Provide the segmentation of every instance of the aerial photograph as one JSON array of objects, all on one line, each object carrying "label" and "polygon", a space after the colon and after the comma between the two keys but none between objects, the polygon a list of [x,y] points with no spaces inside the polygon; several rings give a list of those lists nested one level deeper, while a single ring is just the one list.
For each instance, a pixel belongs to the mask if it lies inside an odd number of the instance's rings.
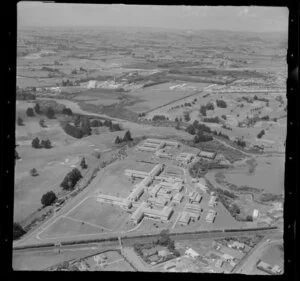
[{"label": "aerial photograph", "polygon": [[17,33],[15,159],[12,267],[15,271],[45,271],[178,272],[262,275],[280,275],[284,274],[283,219],[285,161],[285,148],[287,125],[287,108],[286,89],[287,69],[288,9],[283,7],[233,6],[177,6],[106,4],[66,4],[34,2],[19,2],[17,8]]}]

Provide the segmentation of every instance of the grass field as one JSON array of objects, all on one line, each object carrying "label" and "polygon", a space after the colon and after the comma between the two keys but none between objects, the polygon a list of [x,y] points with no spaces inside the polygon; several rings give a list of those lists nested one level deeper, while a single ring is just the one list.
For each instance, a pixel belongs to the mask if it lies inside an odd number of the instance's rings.
[{"label": "grass field", "polygon": [[80,205],[74,210],[70,213],[69,213],[67,217],[82,221],[96,225],[105,229],[109,229],[110,230],[114,229],[124,221],[128,216],[128,214],[117,206],[112,205],[96,201],[96,198],[89,198]]}]

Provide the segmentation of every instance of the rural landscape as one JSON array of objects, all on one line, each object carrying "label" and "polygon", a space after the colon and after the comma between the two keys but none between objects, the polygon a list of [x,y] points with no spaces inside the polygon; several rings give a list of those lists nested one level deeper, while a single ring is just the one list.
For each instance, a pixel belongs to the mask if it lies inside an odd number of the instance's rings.
[{"label": "rural landscape", "polygon": [[285,151],[287,112],[286,88],[287,68],[286,62],[287,34],[279,32],[261,33],[214,30],[185,30],[132,27],[32,28],[18,28],[17,42],[16,128],[13,249],[13,270],[61,271],[117,271],[235,273],[263,275],[276,275],[284,273],[283,226]]}]

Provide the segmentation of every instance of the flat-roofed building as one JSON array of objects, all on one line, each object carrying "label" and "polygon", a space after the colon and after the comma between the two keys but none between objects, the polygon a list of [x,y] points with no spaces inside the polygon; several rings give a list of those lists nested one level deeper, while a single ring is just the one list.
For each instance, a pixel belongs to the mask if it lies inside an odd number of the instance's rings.
[{"label": "flat-roofed building", "polygon": [[193,204],[190,203],[186,204],[186,209],[199,212],[201,211],[201,206],[198,204]]},{"label": "flat-roofed building", "polygon": [[164,168],[165,167],[161,164],[156,165],[150,172],[149,175],[152,177],[158,176],[163,170]]},{"label": "flat-roofed building", "polygon": [[209,201],[208,204],[209,207],[213,207],[217,205],[216,196],[211,196]]},{"label": "flat-roofed building", "polygon": [[156,150],[156,148],[148,147],[140,146],[136,148],[141,151],[151,152],[155,152]]},{"label": "flat-roofed building", "polygon": [[146,202],[145,204],[141,204],[137,209],[132,215],[130,219],[132,221],[136,223],[139,223],[143,218],[145,216],[159,219],[164,222],[168,221],[172,215],[174,211],[173,208],[166,206],[163,209],[159,210],[148,208]]},{"label": "flat-roofed building", "polygon": [[231,244],[227,246],[238,249],[244,249],[245,248],[245,244],[241,242],[235,241]]},{"label": "flat-roofed building", "polygon": [[215,264],[215,265],[217,268],[221,268],[224,262],[223,260],[219,259],[218,259]]},{"label": "flat-roofed building", "polygon": [[190,192],[189,195],[189,202],[194,203],[194,202],[196,203],[200,203],[200,202],[202,199],[202,197],[199,193],[195,192]]},{"label": "flat-roofed building", "polygon": [[213,223],[215,219],[216,215],[216,211],[212,210],[209,210],[206,216],[206,221],[209,223]]},{"label": "flat-roofed building", "polygon": [[174,197],[173,198],[173,202],[175,203],[179,203],[177,204],[181,203],[184,197],[183,196],[181,193],[176,193]]},{"label": "flat-roofed building", "polygon": [[181,154],[177,155],[176,160],[180,162],[186,163],[187,164],[191,162],[194,157],[194,155],[190,153],[179,153]]},{"label": "flat-roofed building", "polygon": [[150,203],[160,207],[164,207],[168,202],[165,198],[160,197],[158,198],[153,198],[151,197],[146,200]]},{"label": "flat-roofed building", "polygon": [[191,218],[189,213],[184,211],[181,213],[180,219],[179,217],[178,223],[185,225],[188,225],[190,222]]},{"label": "flat-roofed building", "polygon": [[133,201],[137,201],[141,196],[144,192],[144,186],[140,185],[138,185],[130,194],[127,198],[128,200]]},{"label": "flat-roofed building", "polygon": [[139,178],[143,178],[147,176],[148,176],[148,172],[134,170],[126,169],[124,172],[125,175],[130,177],[131,176],[137,177],[137,178],[141,177]]},{"label": "flat-roofed building", "polygon": [[189,212],[189,213],[191,220],[196,221],[200,219],[200,212],[196,212],[192,211],[194,212]]},{"label": "flat-roofed building", "polygon": [[185,254],[192,257],[192,258],[196,258],[199,257],[199,253],[198,253],[194,250],[192,248],[188,248],[185,252]]},{"label": "flat-roofed building", "polygon": [[161,185],[159,184],[154,185],[156,186],[151,186],[149,189],[149,195],[154,197],[157,196],[158,191],[161,189]]}]

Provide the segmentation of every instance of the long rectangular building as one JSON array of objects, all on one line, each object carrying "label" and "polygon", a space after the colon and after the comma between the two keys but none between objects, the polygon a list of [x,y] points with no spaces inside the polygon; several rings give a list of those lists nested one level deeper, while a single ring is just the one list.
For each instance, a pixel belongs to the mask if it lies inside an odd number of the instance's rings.
[{"label": "long rectangular building", "polygon": [[147,207],[146,208],[146,204],[140,204],[142,205],[138,208],[136,210],[132,215],[130,219],[132,221],[135,223],[139,223],[143,218],[145,216],[159,219],[164,222],[168,221],[172,215],[174,211],[173,208],[166,206],[161,210],[152,209]]}]

